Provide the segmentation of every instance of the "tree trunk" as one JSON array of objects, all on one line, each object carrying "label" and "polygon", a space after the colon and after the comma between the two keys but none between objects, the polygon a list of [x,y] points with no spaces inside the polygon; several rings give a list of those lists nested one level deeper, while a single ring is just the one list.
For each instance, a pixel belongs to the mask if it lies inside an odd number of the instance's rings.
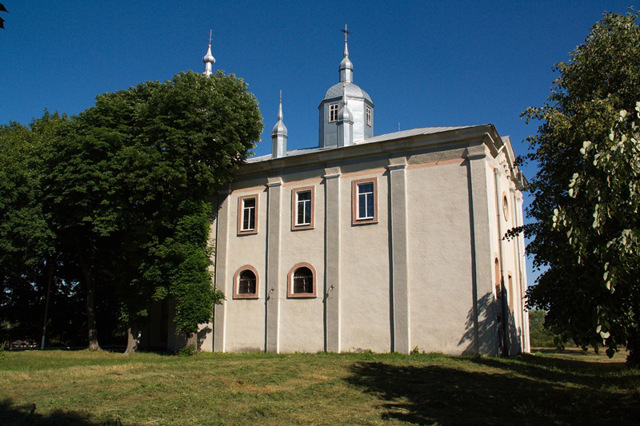
[{"label": "tree trunk", "polygon": [[41,350],[44,350],[45,347],[46,331],[48,319],[49,301],[50,301],[51,285],[53,278],[54,262],[50,259],[48,259],[47,262],[48,276],[47,289],[45,301],[45,307],[43,325],[42,335],[41,342]]},{"label": "tree trunk", "polygon": [[95,308],[95,283],[89,267],[84,258],[81,258],[80,261],[85,283],[86,291],[86,306],[85,304],[87,318],[88,338],[88,349],[96,351],[101,349],[98,341]]},{"label": "tree trunk", "polygon": [[198,350],[197,343],[197,333],[187,333],[186,336],[186,347],[193,346],[193,347],[196,351]]},{"label": "tree trunk", "polygon": [[135,353],[138,348],[140,336],[141,333],[139,327],[135,324],[131,323],[128,329],[127,347],[124,353],[127,354]]}]

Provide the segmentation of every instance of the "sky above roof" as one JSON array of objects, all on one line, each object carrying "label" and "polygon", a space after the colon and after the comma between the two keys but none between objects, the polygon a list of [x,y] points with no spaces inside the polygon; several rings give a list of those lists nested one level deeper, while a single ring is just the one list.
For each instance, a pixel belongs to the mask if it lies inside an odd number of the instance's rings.
[{"label": "sky above roof", "polygon": [[[318,144],[318,106],[328,88],[338,82],[338,66],[342,58],[344,38],[341,29],[348,23],[350,58],[354,65],[354,82],[370,95],[374,103],[374,135],[421,127],[494,124],[501,136],[510,135],[516,155],[527,152],[526,137],[536,132],[535,123],[527,125],[519,116],[529,106],[543,105],[556,75],[551,69],[555,63],[568,60],[568,53],[583,41],[591,27],[607,11],[626,13],[630,5],[638,9],[638,1],[446,1],[262,1],[85,1],[1,0],[9,12],[3,14],[6,29],[0,31],[0,125],[14,121],[27,124],[46,109],[74,115],[93,105],[97,94],[125,89],[147,80],[167,80],[183,70],[205,71],[202,59],[207,50],[209,29],[213,29],[214,68],[242,77],[258,100],[264,120],[264,133],[254,152],[260,156],[271,152],[271,131],[276,121],[280,89],[283,93],[284,122],[288,129],[288,149],[310,148]],[[535,175],[535,166],[524,167],[526,176]]]}]

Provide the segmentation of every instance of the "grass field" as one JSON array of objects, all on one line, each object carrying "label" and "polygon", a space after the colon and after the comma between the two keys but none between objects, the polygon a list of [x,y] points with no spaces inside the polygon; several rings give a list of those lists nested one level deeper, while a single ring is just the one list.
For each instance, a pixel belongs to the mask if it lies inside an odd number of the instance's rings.
[{"label": "grass field", "polygon": [[376,424],[381,422],[432,424],[592,424],[600,423],[640,424],[640,371],[625,368],[623,354],[609,360],[603,355],[572,353],[540,353],[509,359],[457,357],[434,354],[405,355],[389,354],[199,354],[193,357],[143,353],[130,356],[106,352],[25,351],[0,354],[0,424],[297,424]]}]

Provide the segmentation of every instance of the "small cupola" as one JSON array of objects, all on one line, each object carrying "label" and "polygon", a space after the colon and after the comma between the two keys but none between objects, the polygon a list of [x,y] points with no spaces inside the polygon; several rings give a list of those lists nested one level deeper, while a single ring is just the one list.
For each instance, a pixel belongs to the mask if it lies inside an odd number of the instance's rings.
[{"label": "small cupola", "polygon": [[288,133],[287,129],[283,121],[282,96],[282,92],[280,92],[280,99],[278,116],[278,120],[273,129],[272,134],[272,158],[280,158],[286,156]]},{"label": "small cupola", "polygon": [[[354,67],[349,57],[348,42],[349,33],[346,24],[343,32],[345,36],[343,58],[339,66],[339,82],[329,88],[319,106],[319,147],[323,148],[349,145],[373,136],[373,111],[374,105],[369,95],[353,82],[353,71]],[[345,127],[338,129],[343,123],[351,123],[351,137],[346,139]]]},{"label": "small cupola", "polygon": [[207,75],[205,76],[210,76],[212,73],[212,67],[214,63],[215,65],[215,59],[212,54],[211,50],[212,34],[212,30],[210,30],[209,39],[208,49],[206,55],[204,56],[202,60],[205,65],[205,70],[203,74]]}]

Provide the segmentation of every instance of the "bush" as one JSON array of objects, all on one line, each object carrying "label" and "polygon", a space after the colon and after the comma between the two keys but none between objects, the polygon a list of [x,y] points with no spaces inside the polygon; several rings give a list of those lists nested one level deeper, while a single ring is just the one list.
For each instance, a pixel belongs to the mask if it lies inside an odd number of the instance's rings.
[{"label": "bush", "polygon": [[556,347],[557,337],[548,329],[544,327],[546,312],[543,310],[529,310],[530,341],[531,347]]},{"label": "bush", "polygon": [[177,354],[181,356],[192,356],[196,355],[198,351],[195,344],[191,344],[177,351]]}]

